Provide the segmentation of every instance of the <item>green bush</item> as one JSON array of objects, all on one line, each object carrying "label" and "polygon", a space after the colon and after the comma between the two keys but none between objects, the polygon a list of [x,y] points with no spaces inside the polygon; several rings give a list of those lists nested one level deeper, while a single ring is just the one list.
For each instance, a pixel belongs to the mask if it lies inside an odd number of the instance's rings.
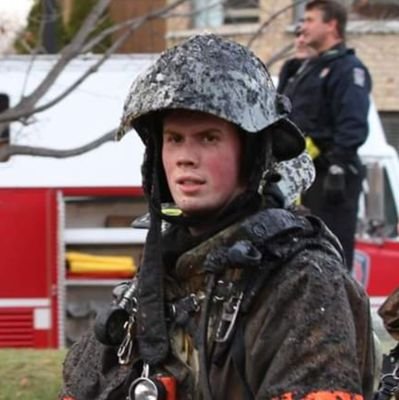
[{"label": "green bush", "polygon": [[[32,50],[37,48],[41,43],[40,33],[42,28],[41,26],[43,18],[43,2],[40,0],[36,0],[33,5],[28,17],[28,24],[21,38],[18,38],[14,44],[14,47],[18,54],[30,54]],[[66,33],[63,24],[60,11],[58,7],[58,1],[54,4],[57,8],[56,11],[57,17],[55,23],[56,25],[55,30],[56,36],[55,34],[56,45],[58,49],[62,48],[66,42]]]},{"label": "green bush", "polygon": [[[65,46],[69,44],[80,28],[83,22],[98,0],[87,0],[83,1],[75,0],[72,4],[72,11],[68,23],[64,24],[62,17],[62,10],[58,1],[53,2],[56,8],[55,35],[56,46],[59,52]],[[27,54],[41,45],[41,33],[44,9],[42,0],[35,0],[28,18],[28,24],[25,30],[21,36],[14,44],[17,53],[23,54]],[[107,10],[93,30],[89,37],[95,36],[104,30],[113,25]],[[103,52],[112,44],[112,37],[109,35],[90,51],[97,53]]]},{"label": "green bush", "polygon": [[62,363],[66,352],[62,350],[8,349],[0,350],[0,379],[1,383],[0,394],[0,400],[56,400],[60,389],[61,379]]}]

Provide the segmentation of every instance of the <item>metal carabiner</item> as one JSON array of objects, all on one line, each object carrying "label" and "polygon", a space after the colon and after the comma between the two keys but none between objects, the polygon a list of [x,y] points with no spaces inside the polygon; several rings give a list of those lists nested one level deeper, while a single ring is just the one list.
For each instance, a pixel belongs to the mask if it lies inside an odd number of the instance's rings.
[{"label": "metal carabiner", "polygon": [[215,336],[215,341],[219,343],[223,343],[227,341],[230,337],[233,331],[237,318],[243,298],[243,292],[241,292],[239,296],[232,297],[227,301],[223,304],[223,308],[221,317]]},{"label": "metal carabiner", "polygon": [[135,318],[132,314],[129,319],[129,320],[125,322],[124,328],[126,332],[126,334],[121,344],[118,349],[117,353],[119,364],[124,365],[128,365],[131,360],[133,349],[133,343],[134,339],[133,334],[133,327],[135,323]]}]

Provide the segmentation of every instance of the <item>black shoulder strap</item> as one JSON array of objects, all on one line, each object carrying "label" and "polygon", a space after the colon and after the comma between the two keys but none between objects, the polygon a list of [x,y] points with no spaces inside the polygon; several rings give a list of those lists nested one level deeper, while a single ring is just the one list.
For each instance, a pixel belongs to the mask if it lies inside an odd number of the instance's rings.
[{"label": "black shoulder strap", "polygon": [[241,383],[242,393],[244,400],[254,400],[255,398],[248,383],[246,375],[245,345],[244,336],[244,332],[245,318],[241,315],[239,315],[231,347],[231,351],[233,363]]},{"label": "black shoulder strap", "polygon": [[[298,241],[297,246],[291,246],[287,253],[283,248],[276,252],[281,254],[282,258],[277,260],[269,261],[269,268],[258,270],[258,273],[248,273],[245,278],[247,282],[244,299],[237,320],[234,333],[231,344],[231,351],[233,363],[241,382],[243,397],[246,400],[252,400],[255,398],[248,383],[246,373],[244,329],[246,320],[246,315],[254,300],[269,277],[274,272],[283,264],[288,262],[299,253],[309,246],[317,247],[321,246],[330,252],[333,252],[336,257],[342,257],[336,247],[338,245],[334,242],[334,238],[329,238],[329,234],[325,231],[323,223],[319,219],[311,220],[311,224],[316,235],[316,238],[307,235],[304,226],[301,226],[302,230],[296,230],[296,233],[302,236],[302,240]],[[292,220],[284,228],[298,227]],[[398,344],[395,355],[399,357],[399,346]],[[292,232],[291,229],[283,229],[284,233]],[[377,398],[373,400],[388,400],[381,398]],[[319,239],[324,238],[321,243]]]},{"label": "black shoulder strap", "polygon": [[280,266],[302,250],[305,246],[299,246],[291,251],[288,257],[279,260],[269,261],[269,268],[261,269],[256,273],[252,272],[245,274],[246,287],[245,294],[240,313],[238,315],[231,344],[231,352],[233,364],[241,383],[242,394],[244,400],[254,400],[255,398],[248,382],[246,374],[245,341],[244,336],[246,321],[246,316],[249,309],[257,295],[263,286],[268,277]]}]

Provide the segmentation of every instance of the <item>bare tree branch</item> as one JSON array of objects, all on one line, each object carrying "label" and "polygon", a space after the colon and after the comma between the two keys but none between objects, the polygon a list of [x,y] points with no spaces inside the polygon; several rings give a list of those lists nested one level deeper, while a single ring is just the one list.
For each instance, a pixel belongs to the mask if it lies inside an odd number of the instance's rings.
[{"label": "bare tree branch", "polygon": [[178,0],[173,3],[158,10],[152,12],[144,16],[140,17],[136,17],[115,25],[109,28],[102,31],[95,37],[85,45],[82,51],[84,53],[88,52],[109,35],[118,31],[125,28],[129,28],[132,32],[140,27],[145,23],[153,19],[162,17],[164,18],[174,16],[174,15],[168,13],[188,0]]},{"label": "bare tree branch", "polygon": [[[15,107],[0,114],[0,132],[4,127],[1,122],[8,122],[17,120],[21,118],[26,118],[33,114],[41,112],[51,107],[63,99],[81,84],[89,75],[93,73],[119,48],[126,42],[132,33],[149,20],[159,17],[168,13],[179,5],[188,0],[177,0],[172,4],[141,17],[136,18],[132,20],[126,32],[117,39],[94,65],[93,65],[84,73],[70,86],[59,95],[47,103],[35,108],[29,103],[27,107],[23,100]],[[91,15],[96,11],[96,20],[91,19],[95,23],[101,15],[98,9],[92,11],[84,23],[87,27],[82,31],[83,25],[78,34],[79,38],[75,37],[73,41],[67,48],[73,49],[65,52],[64,57],[62,54],[60,59],[50,72],[49,75],[57,69],[57,78],[70,60],[78,54],[78,49],[81,49],[82,40],[89,34],[89,24],[85,24]],[[41,86],[45,80],[48,84],[47,90],[56,79],[49,80],[48,77],[38,86]],[[34,101],[37,102],[41,96],[45,94],[45,92]],[[102,0],[102,2],[109,2],[109,0]],[[28,97],[33,96],[37,90]]]},{"label": "bare tree branch", "polygon": [[70,86],[59,95],[45,104],[32,110],[32,113],[39,113],[53,106],[63,99],[79,86],[88,76],[97,71],[102,64],[125,43],[132,33],[134,31],[150,20],[161,16],[168,13],[169,11],[187,0],[178,0],[170,5],[148,14],[142,17],[136,18],[125,33],[116,40],[106,51],[96,63],[89,68]]},{"label": "bare tree branch", "polygon": [[173,17],[184,17],[182,18],[192,17],[197,15],[205,11],[208,11],[221,5],[223,6],[226,4],[228,0],[219,0],[221,1],[217,1],[205,6],[196,8],[195,9],[194,11],[182,13],[183,12],[178,13],[174,13],[169,16]]},{"label": "bare tree branch", "polygon": [[82,146],[76,148],[70,149],[52,149],[41,147],[36,147],[20,145],[4,145],[2,148],[0,145],[0,162],[8,159],[9,157],[17,155],[25,155],[46,157],[59,158],[66,158],[83,154],[94,149],[107,142],[113,142],[115,139],[116,129],[113,129],[100,137]]},{"label": "bare tree branch", "polygon": [[263,32],[272,22],[282,14],[296,6],[307,1],[308,0],[297,0],[291,4],[279,10],[271,15],[258,29],[251,37],[246,45],[250,48],[254,42]]},{"label": "bare tree branch", "polygon": [[[110,0],[99,0],[94,7],[83,23],[80,29],[69,45],[64,48],[60,55],[60,57],[49,72],[46,77],[29,96],[22,98],[21,100],[16,106],[5,111],[0,114],[0,122],[8,122],[17,120],[24,117],[28,117],[36,112],[34,108],[35,104],[40,100],[53,84],[69,62],[78,55],[88,36],[108,5]],[[1,131],[3,127],[0,123],[0,131]]]}]

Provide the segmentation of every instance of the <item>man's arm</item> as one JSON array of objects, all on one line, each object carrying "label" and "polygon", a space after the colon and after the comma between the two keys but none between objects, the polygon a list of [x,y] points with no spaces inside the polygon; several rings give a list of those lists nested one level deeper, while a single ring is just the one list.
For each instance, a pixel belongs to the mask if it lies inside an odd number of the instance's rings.
[{"label": "man's arm", "polygon": [[346,156],[350,157],[351,153],[355,153],[358,147],[362,145],[367,139],[368,131],[369,94],[371,89],[371,79],[366,68],[359,63],[355,63],[350,61],[346,61],[335,66],[331,72],[327,87],[327,95],[331,103],[331,112],[333,135],[333,146],[330,152],[333,164],[336,157],[339,164],[340,158],[344,161]]},{"label": "man's arm", "polygon": [[[359,399],[371,397],[373,367],[370,318],[367,297],[357,285],[342,269],[338,262],[331,259],[327,254],[319,252],[310,252],[293,268],[289,268],[286,275],[273,284],[275,289],[268,294],[273,299],[267,305],[268,310],[253,346],[252,358],[260,360],[255,363],[259,371],[266,371],[255,399],[310,399],[314,400],[339,399]],[[311,254],[319,254],[317,259]],[[266,360],[264,367],[261,363]]]}]

